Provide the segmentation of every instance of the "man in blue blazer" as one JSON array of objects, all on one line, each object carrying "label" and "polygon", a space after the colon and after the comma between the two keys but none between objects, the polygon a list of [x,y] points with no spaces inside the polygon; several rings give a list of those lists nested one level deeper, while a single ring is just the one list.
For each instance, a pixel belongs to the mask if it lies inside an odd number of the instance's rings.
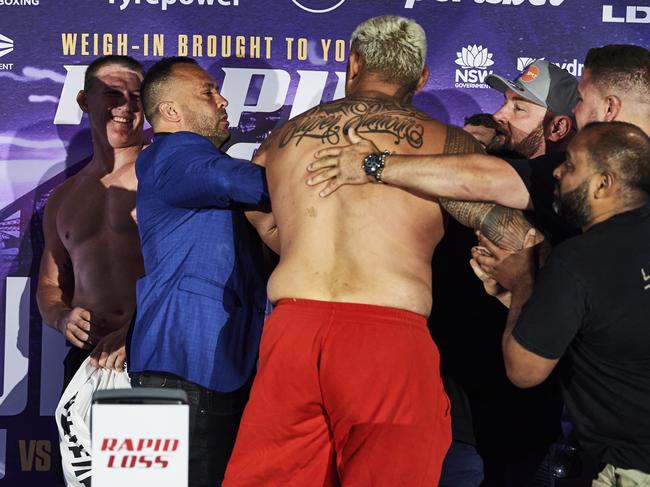
[{"label": "man in blue blazer", "polygon": [[220,485],[235,438],[254,370],[266,304],[266,278],[262,244],[247,218],[261,231],[271,246],[276,246],[272,215],[258,210],[269,211],[270,205],[263,168],[247,161],[235,160],[218,149],[229,136],[226,108],[227,104],[211,77],[190,58],[166,58],[155,64],[145,76],[141,90],[145,113],[155,132],[153,142],[138,158],[135,168],[139,183],[136,206],[146,274],[137,282],[137,309],[129,349],[129,369],[134,387],[172,387],[186,390],[190,401],[190,441],[189,478],[191,486]]}]

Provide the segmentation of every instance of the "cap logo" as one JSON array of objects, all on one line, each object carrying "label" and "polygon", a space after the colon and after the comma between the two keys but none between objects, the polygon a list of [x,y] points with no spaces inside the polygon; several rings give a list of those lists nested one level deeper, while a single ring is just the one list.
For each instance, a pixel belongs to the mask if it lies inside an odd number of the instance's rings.
[{"label": "cap logo", "polygon": [[526,70],[520,77],[521,82],[531,82],[535,80],[539,74],[539,70],[536,66],[530,65]]}]

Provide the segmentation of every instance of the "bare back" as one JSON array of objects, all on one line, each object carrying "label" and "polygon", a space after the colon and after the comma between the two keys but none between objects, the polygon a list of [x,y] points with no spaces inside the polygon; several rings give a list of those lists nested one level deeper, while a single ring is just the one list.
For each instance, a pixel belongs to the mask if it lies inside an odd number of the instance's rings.
[{"label": "bare back", "polygon": [[71,291],[71,295],[66,299],[72,307],[81,307],[91,311],[93,319],[98,325],[105,325],[104,334],[122,327],[130,319],[135,308],[135,281],[144,273],[140,247],[140,242],[135,217],[135,198],[137,185],[134,164],[129,164],[112,174],[100,175],[92,163],[57,189],[48,202],[45,220],[46,246],[41,265],[41,274],[47,279],[56,279],[60,288]]},{"label": "bare back", "polygon": [[361,136],[371,139],[380,149],[400,154],[434,154],[443,152],[448,127],[414,108],[389,100],[370,98],[348,98],[314,108],[277,129],[265,143],[256,157],[256,161],[266,166],[270,194],[281,243],[281,260],[269,282],[268,293],[273,303],[283,298],[301,298],[331,301],[365,303],[405,309],[427,316],[431,308],[431,256],[444,231],[442,210],[437,200],[424,198],[406,191],[384,185],[344,186],[327,199],[319,197],[318,188],[308,187],[306,166],[317,150],[330,146],[345,145],[349,143],[344,135],[349,127],[354,127]]}]

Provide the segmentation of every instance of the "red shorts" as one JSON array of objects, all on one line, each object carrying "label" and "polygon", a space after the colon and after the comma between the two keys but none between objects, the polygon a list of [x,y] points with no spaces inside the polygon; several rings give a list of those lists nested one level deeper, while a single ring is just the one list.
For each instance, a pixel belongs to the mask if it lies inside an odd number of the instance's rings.
[{"label": "red shorts", "polygon": [[443,460],[451,441],[449,403],[440,378],[438,351],[430,337],[424,317],[408,311],[369,305],[289,299],[280,301],[266,323],[261,344],[259,368],[243,418],[223,486],[280,487],[355,486],[364,487],[437,486]]}]

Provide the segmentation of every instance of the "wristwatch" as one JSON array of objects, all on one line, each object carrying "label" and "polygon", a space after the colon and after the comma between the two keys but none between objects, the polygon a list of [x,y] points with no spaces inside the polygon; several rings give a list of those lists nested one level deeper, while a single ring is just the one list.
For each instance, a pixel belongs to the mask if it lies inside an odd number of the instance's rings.
[{"label": "wristwatch", "polygon": [[385,166],[385,160],[387,156],[391,154],[390,151],[385,150],[378,153],[372,153],[366,156],[363,162],[362,167],[366,175],[373,177],[375,181],[379,183],[383,183],[381,176]]}]

